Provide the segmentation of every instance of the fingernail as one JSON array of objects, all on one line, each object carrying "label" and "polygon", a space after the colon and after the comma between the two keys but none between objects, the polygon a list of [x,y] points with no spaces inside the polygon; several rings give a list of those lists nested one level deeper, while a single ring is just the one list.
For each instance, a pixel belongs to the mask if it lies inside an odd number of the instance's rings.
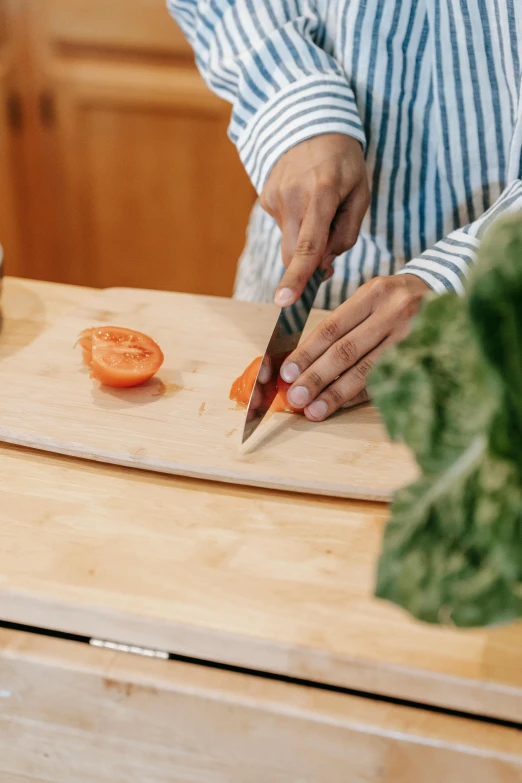
[{"label": "fingernail", "polygon": [[268,383],[271,377],[271,372],[270,367],[266,366],[267,365],[262,365],[259,370],[258,378],[260,383],[264,384]]},{"label": "fingernail", "polygon": [[289,383],[294,383],[300,375],[299,366],[295,363],[291,362],[282,366],[280,373],[283,380]]},{"label": "fingernail", "polygon": [[316,420],[321,420],[325,417],[327,413],[328,407],[326,402],[322,400],[318,400],[310,404],[307,409],[308,413]]},{"label": "fingernail", "polygon": [[288,306],[292,302],[293,298],[293,291],[288,288],[284,288],[277,291],[275,298],[275,304],[282,307]]},{"label": "fingernail", "polygon": [[299,386],[292,389],[289,393],[289,398],[292,404],[299,408],[303,408],[306,404],[309,398],[309,392],[307,388],[303,386]]}]

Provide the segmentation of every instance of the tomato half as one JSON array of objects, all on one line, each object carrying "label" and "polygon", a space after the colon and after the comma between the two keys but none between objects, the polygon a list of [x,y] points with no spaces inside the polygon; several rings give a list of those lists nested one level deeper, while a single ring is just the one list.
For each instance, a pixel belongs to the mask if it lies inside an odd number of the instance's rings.
[{"label": "tomato half", "polygon": [[[262,361],[262,357],[258,357],[249,365],[240,377],[236,379],[232,385],[229,396],[231,400],[247,405],[250,399],[259,370]],[[294,412],[287,399],[287,391],[291,384],[287,383],[278,375],[277,381],[271,380],[268,383],[263,385],[263,399],[268,401],[273,394],[275,385],[277,392],[270,409],[274,412]],[[263,408],[263,402],[260,407]]]},{"label": "tomato half", "polygon": [[78,340],[83,352],[83,359],[86,365],[91,368],[91,377],[108,386],[123,388],[135,386],[145,382],[155,375],[163,363],[164,357],[158,344],[145,334],[129,329],[113,326],[84,329]]}]

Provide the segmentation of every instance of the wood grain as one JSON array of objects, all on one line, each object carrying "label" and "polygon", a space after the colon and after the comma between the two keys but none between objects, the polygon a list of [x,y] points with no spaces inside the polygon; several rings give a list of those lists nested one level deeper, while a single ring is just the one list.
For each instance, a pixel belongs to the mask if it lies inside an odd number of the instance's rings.
[{"label": "wood grain", "polygon": [[19,178],[16,166],[17,143],[20,129],[15,126],[13,112],[17,110],[14,102],[18,97],[12,49],[9,38],[4,7],[0,3],[0,245],[3,249],[4,267],[13,275],[21,270],[21,251],[20,228],[18,212],[19,204]]},{"label": "wood grain", "polygon": [[[414,622],[400,610],[373,599],[374,572],[387,515],[387,506],[242,488],[102,465],[5,446],[0,448],[0,619],[162,649],[191,656],[508,719],[522,721],[522,623],[501,629],[466,632],[430,627]],[[3,378],[6,357],[18,355],[72,307],[78,310],[92,294],[82,289],[7,279],[5,287],[5,322],[0,337],[0,365]]]},{"label": "wood grain", "polygon": [[54,59],[53,76],[56,86],[57,125],[64,164],[64,180],[67,197],[66,225],[69,242],[69,268],[65,281],[101,287],[123,285],[230,296],[233,289],[237,262],[244,245],[246,225],[256,195],[226,134],[231,109],[210,92],[194,69],[168,67],[146,63],[94,62],[90,59]]},{"label": "wood grain", "polygon": [[150,661],[136,657],[97,650],[84,645],[5,632],[0,634],[0,680],[4,696],[0,713],[0,773],[12,783],[72,783],[187,783],[297,783],[359,783],[366,780],[384,783],[458,783],[471,779],[478,783],[519,783],[522,775],[522,748],[519,731],[381,703],[174,662]]},{"label": "wood grain", "polygon": [[22,280],[7,277],[4,282],[4,293],[1,304],[2,314],[2,323],[0,331],[0,362],[31,344],[36,338],[56,323],[58,319],[86,302],[95,292],[91,289],[40,281]]},{"label": "wood grain", "polygon": [[138,54],[149,53],[159,53],[183,55],[193,61],[193,51],[180,30],[168,13],[165,0],[112,0],[108,3],[104,0],[41,0],[45,10],[46,33],[52,43],[71,46],[89,46],[98,50],[103,47],[107,50],[137,50]]},{"label": "wood grain", "polygon": [[66,234],[63,221],[64,199],[60,151],[57,147],[55,130],[47,123],[42,121],[41,100],[43,96],[52,97],[48,66],[49,54],[43,34],[42,2],[30,0],[8,0],[6,3],[17,89],[22,109],[22,132],[18,134],[15,148],[10,150],[8,162],[17,173],[19,196],[15,218],[19,226],[20,241],[16,264],[8,266],[9,274],[52,280],[64,280],[68,263],[64,239]]},{"label": "wood grain", "polygon": [[[5,111],[0,118],[0,243],[5,244],[9,272],[20,276],[93,286],[128,285],[230,296],[255,192],[226,133],[231,107],[207,89],[194,64],[193,52],[161,0],[5,0],[0,5],[9,24],[9,69],[6,56],[0,50],[0,101],[4,107],[4,93],[11,88],[11,69],[17,77],[15,87],[23,109],[23,131],[14,139],[4,131]],[[13,176],[18,196],[13,209]],[[0,38],[7,37],[0,18]]]},{"label": "wood grain", "polygon": [[522,721],[522,624],[502,629],[463,632],[418,624],[399,610],[373,598],[374,573],[387,513],[386,506],[277,493],[169,477],[42,454],[12,447],[0,447],[0,619],[164,650],[180,654],[509,719]]},{"label": "wood grain", "polygon": [[[368,407],[347,411],[319,425],[290,414],[277,414],[259,430],[243,450],[239,446],[246,411],[228,400],[230,384],[254,357],[263,351],[277,314],[274,307],[223,299],[121,289],[101,292],[80,312],[64,320],[28,348],[5,363],[0,394],[0,438],[8,442],[96,460],[163,472],[251,485],[345,497],[386,500],[393,491],[414,476],[415,468],[405,448],[389,443],[375,411]],[[167,360],[157,379],[135,390],[109,390],[91,382],[70,348],[80,331],[88,325],[114,322],[149,333],[161,344]],[[316,311],[310,325],[324,316]],[[19,401],[23,395],[25,403],[22,415]]]}]

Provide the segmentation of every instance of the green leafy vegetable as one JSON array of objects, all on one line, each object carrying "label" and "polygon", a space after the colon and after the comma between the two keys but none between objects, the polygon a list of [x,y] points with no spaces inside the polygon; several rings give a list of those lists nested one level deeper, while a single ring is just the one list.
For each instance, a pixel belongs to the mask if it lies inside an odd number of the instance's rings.
[{"label": "green leafy vegetable", "polygon": [[370,389],[393,440],[403,440],[414,452],[422,473],[418,481],[396,494],[378,568],[376,595],[400,605],[422,621],[468,627],[506,623],[522,617],[522,214],[491,227],[481,245],[477,265],[464,298],[450,293],[427,301],[408,338],[381,359],[370,378]]}]

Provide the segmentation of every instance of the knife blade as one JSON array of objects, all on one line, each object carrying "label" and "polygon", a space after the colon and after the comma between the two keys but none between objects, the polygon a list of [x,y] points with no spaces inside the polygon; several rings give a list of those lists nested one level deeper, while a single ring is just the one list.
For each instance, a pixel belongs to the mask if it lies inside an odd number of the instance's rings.
[{"label": "knife blade", "polygon": [[242,445],[246,442],[261,423],[268,412],[277,394],[277,388],[276,383],[281,365],[287,357],[291,353],[297,348],[316,297],[319,288],[324,279],[325,271],[318,268],[310,279],[302,295],[296,304],[291,307],[282,308],[278,316],[277,321],[260,366],[249,402],[242,440]]}]

